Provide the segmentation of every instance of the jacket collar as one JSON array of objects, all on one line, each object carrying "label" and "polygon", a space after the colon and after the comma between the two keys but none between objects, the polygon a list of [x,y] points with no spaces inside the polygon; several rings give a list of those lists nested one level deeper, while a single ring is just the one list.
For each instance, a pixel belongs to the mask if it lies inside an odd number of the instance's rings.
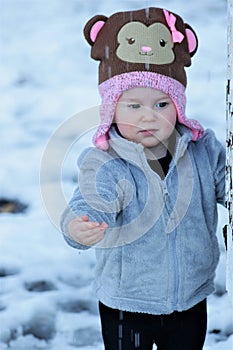
[{"label": "jacket collar", "polygon": [[[112,126],[109,133],[110,138],[109,143],[111,148],[117,153],[119,157],[124,159],[132,163],[141,164],[142,160],[146,160],[144,149],[145,149],[143,145],[127,140],[121,137],[116,131],[114,126]],[[173,156],[173,160],[176,165],[179,158],[182,157],[192,139],[192,133],[185,125],[178,124],[176,128],[176,140],[175,151]]]}]

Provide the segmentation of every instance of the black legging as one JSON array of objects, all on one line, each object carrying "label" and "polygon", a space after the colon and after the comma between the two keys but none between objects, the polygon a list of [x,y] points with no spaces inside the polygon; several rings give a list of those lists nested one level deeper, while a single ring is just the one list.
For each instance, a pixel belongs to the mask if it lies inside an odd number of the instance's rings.
[{"label": "black legging", "polygon": [[206,300],[204,300],[187,311],[177,312],[167,315],[154,315],[142,313],[136,313],[120,311],[116,309],[112,309],[99,302],[99,306],[102,328],[102,333],[105,346],[105,350],[152,350],[153,344],[156,344],[158,350],[202,350],[205,340],[207,321]]}]

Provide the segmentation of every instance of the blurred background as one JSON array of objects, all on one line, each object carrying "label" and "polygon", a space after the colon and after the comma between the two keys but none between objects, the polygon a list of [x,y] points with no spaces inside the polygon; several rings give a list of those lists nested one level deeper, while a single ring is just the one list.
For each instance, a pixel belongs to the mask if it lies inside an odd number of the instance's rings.
[{"label": "blurred background", "polygon": [[[35,349],[70,350],[76,348],[88,350],[103,350],[101,338],[97,304],[91,286],[95,262],[94,251],[79,252],[66,245],[58,228],[59,217],[62,206],[70,198],[75,187],[77,169],[76,164],[77,155],[84,146],[91,144],[91,136],[97,122],[96,111],[100,102],[97,88],[98,64],[90,58],[90,48],[82,34],[85,23],[94,15],[101,14],[108,16],[117,11],[138,9],[151,6],[162,7],[177,13],[194,28],[199,38],[199,48],[192,65],[187,71],[188,80],[187,95],[187,117],[197,119],[207,128],[212,128],[221,142],[225,144],[225,99],[227,47],[227,0],[221,0],[126,0],[111,1],[106,0],[0,0],[0,211],[0,349]],[[208,332],[204,350],[233,350],[233,333],[232,310],[225,288],[225,249],[221,231],[227,219],[226,211],[219,207],[219,224],[218,233],[221,255],[215,283],[216,292],[208,298]]]}]

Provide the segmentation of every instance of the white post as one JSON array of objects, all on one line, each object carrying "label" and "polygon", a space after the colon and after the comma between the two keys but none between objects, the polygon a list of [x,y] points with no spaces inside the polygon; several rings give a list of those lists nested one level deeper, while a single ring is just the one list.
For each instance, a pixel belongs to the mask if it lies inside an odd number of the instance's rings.
[{"label": "white post", "polygon": [[233,0],[228,0],[228,24],[227,43],[228,47],[227,68],[227,80],[226,103],[226,150],[227,154],[226,169],[226,203],[229,215],[229,221],[226,227],[227,254],[226,271],[226,287],[227,291],[232,303],[233,303]]}]

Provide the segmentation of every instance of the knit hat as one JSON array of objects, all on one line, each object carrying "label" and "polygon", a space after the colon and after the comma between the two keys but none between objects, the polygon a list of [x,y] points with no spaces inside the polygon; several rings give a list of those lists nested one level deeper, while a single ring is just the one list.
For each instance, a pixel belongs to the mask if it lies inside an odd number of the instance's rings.
[{"label": "knit hat", "polygon": [[192,132],[194,141],[203,136],[203,128],[197,121],[188,119],[185,115],[185,107],[186,103],[185,90],[187,81],[184,67],[191,66],[191,57],[197,52],[198,40],[195,32],[188,24],[184,23],[180,16],[160,8],[148,8],[140,10],[116,13],[109,17],[98,15],[90,19],[84,27],[84,35],[91,47],[91,58],[100,61],[99,70],[99,90],[102,100],[100,111],[101,123],[92,139],[96,147],[104,150],[108,149],[108,132],[113,121],[116,105],[122,93],[130,88],[141,87],[148,87],[160,90],[170,96],[177,110],[178,121],[189,128]]}]

